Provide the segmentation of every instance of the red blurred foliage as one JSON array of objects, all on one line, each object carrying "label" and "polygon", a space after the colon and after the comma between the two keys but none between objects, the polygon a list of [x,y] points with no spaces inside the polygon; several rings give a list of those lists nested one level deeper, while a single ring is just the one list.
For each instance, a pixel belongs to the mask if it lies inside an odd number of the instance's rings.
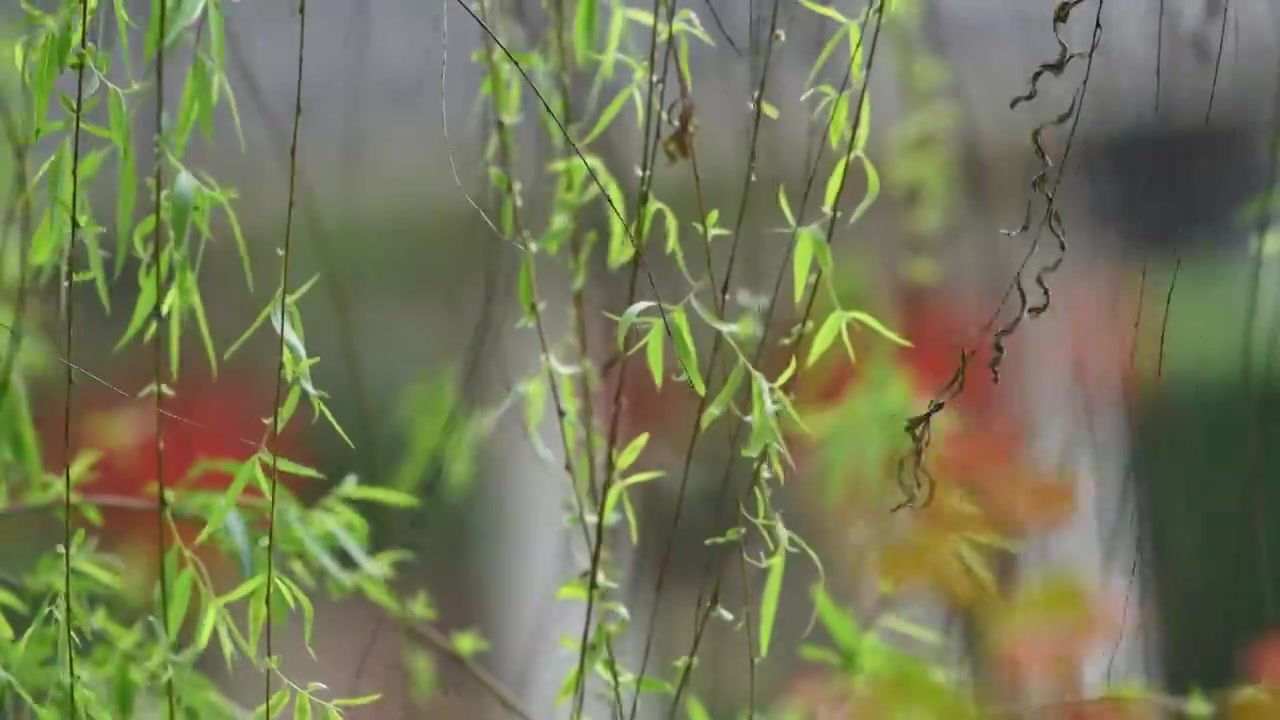
[{"label": "red blurred foliage", "polygon": [[1280,688],[1280,630],[1272,629],[1254,642],[1246,652],[1245,663],[1246,677],[1250,682],[1275,688]]},{"label": "red blurred foliage", "polygon": [[[895,298],[897,314],[902,326],[894,328],[913,343],[913,347],[899,347],[896,355],[918,386],[922,397],[932,397],[954,376],[962,350],[977,350],[970,360],[963,396],[954,403],[956,407],[987,414],[996,408],[996,389],[985,363],[990,356],[990,342],[980,342],[974,333],[980,325],[957,311],[948,296],[931,289],[908,289]],[[651,445],[666,440],[678,443],[682,450],[696,419],[698,397],[686,383],[669,377],[679,366],[668,346],[665,363],[668,377],[657,388],[645,361],[643,348],[629,357],[626,363],[617,362],[605,372],[605,381],[596,402],[599,417],[608,418],[621,373],[625,367],[626,379],[621,398],[620,423],[620,445],[643,432],[651,432]],[[843,401],[859,379],[859,365],[851,363],[837,342],[814,367],[799,369],[792,385],[798,408],[814,410],[829,408]],[[763,361],[761,370],[768,377],[777,377],[787,367],[793,348],[775,344]],[[808,349],[801,348],[797,362],[803,363]],[[887,342],[877,337],[873,342]]]},{"label": "red blurred foliage", "polygon": [[[1011,535],[1049,527],[1070,517],[1074,495],[1069,481],[1033,469],[1023,458],[1028,424],[1014,401],[1026,374],[1019,334],[1008,340],[1009,354],[1001,367],[1001,384],[996,384],[989,366],[994,350],[987,315],[970,311],[947,289],[906,285],[892,296],[890,312],[878,316],[913,345],[893,348],[893,356],[909,376],[921,413],[957,373],[962,353],[969,352],[962,394],[948,402],[945,417],[957,420],[945,441],[933,443],[928,460],[933,477],[963,486],[979,501],[997,529]],[[1136,357],[1133,332],[1135,294],[1128,292],[1117,274],[1102,268],[1056,293],[1053,308],[1071,319],[1064,329],[1054,331],[1052,340],[1074,370],[1077,393],[1106,393],[1115,381],[1128,390],[1134,388],[1150,358],[1150,347]],[[696,418],[698,398],[686,383],[668,377],[677,364],[668,348],[666,363],[668,376],[659,389],[654,383],[641,349],[629,358],[620,414],[620,445],[643,432],[651,433],[649,447],[683,453]],[[851,362],[838,341],[815,366],[799,368],[792,388],[797,408],[804,414],[826,411],[847,400],[862,378],[862,362]],[[761,371],[774,378],[787,367],[793,348],[776,344],[765,357]],[[617,363],[610,370],[596,406],[599,417],[608,419],[622,363]],[[807,437],[790,437],[792,454],[803,464]],[[888,343],[867,330],[855,332],[861,353],[868,343]],[[797,358],[803,364],[808,348],[801,348]],[[1026,318],[1021,333],[1038,321]]]},{"label": "red blurred foliage", "polygon": [[[75,388],[70,442],[72,458],[89,449],[100,453],[89,480],[77,489],[84,496],[104,498],[103,525],[98,531],[105,548],[122,556],[142,587],[150,588],[155,581],[156,557],[160,535],[154,511],[142,508],[112,506],[110,500],[153,501],[156,497],[157,462],[156,421],[158,416],[163,430],[163,470],[166,487],[179,497],[183,489],[219,490],[230,484],[233,474],[208,466],[206,461],[248,461],[269,434],[274,385],[227,373],[216,379],[189,373],[169,385],[175,391],[163,399],[163,409],[171,415],[155,414],[153,394],[130,399],[97,383],[79,382]],[[63,401],[56,392],[37,420],[48,468],[56,472],[64,463]],[[306,403],[272,448],[283,457],[306,462],[294,454],[301,449],[300,430]],[[203,526],[199,519],[176,517],[173,525],[184,542],[193,542]],[[208,551],[199,554],[215,577],[231,570],[230,561]],[[245,497],[263,497],[252,481],[244,490]],[[293,479],[281,474],[280,481],[294,490]],[[125,388],[144,387],[150,382],[116,385]]]},{"label": "red blurred foliage", "polygon": [[[996,387],[986,366],[991,354],[990,342],[984,342],[975,334],[980,324],[957,310],[952,300],[940,291],[922,288],[907,288],[895,296],[895,315],[900,323],[893,327],[911,343],[910,347],[897,346],[896,359],[907,373],[922,397],[931,397],[942,390],[955,375],[963,352],[972,351],[964,381],[964,392],[954,403],[955,407],[974,412],[988,412],[996,407]],[[854,388],[859,376],[859,365],[851,361],[838,347],[827,353],[814,367],[803,371],[795,389],[799,405],[816,409],[824,409],[843,401]],[[785,368],[787,348],[778,348],[778,353],[785,356],[774,362]],[[875,342],[887,342],[876,337]]]}]

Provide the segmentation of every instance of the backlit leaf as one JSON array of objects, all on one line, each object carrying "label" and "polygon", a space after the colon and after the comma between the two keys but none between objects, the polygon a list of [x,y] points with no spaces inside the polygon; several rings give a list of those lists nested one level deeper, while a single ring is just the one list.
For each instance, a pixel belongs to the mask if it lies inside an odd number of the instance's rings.
[{"label": "backlit leaf", "polygon": [[700,427],[703,431],[718,418],[729,406],[741,385],[746,373],[745,363],[737,362],[720,391],[706,409],[700,421]]},{"label": "backlit leaf", "polygon": [[798,233],[793,254],[793,265],[794,301],[797,306],[801,303],[808,284],[808,280],[812,265],[814,253],[814,244],[818,240],[810,233]]},{"label": "backlit leaf", "polygon": [[656,388],[661,389],[663,385],[665,375],[664,371],[665,353],[665,334],[662,325],[654,322],[650,327],[646,340],[646,361]]},{"label": "backlit leaf", "polygon": [[696,349],[686,314],[682,307],[676,307],[669,314],[673,344],[677,357],[691,384],[700,396],[705,395],[706,391],[705,385],[699,370]]},{"label": "backlit leaf", "polygon": [[812,589],[816,612],[819,620],[838,648],[848,655],[856,651],[861,635],[856,622],[848,612],[838,606],[820,585],[815,584]]},{"label": "backlit leaf", "polygon": [[764,589],[761,598],[759,634],[760,658],[767,657],[775,625],[780,598],[788,548],[785,529],[779,528],[779,545],[770,561]]},{"label": "backlit leaf", "polygon": [[846,316],[842,311],[834,310],[827,317],[817,331],[813,339],[806,362],[806,367],[811,367],[835,341],[840,329],[844,324]]},{"label": "backlit leaf", "polygon": [[631,305],[623,314],[618,321],[617,330],[617,342],[619,348],[624,348],[626,335],[632,325],[634,325],[641,312],[657,304],[652,301],[640,301]]},{"label": "backlit leaf", "polygon": [[[632,86],[625,86],[604,109],[594,127],[579,141],[578,145],[586,145],[597,139],[600,135],[604,133],[632,95]],[[579,2],[580,6],[587,3]]]},{"label": "backlit leaf", "polygon": [[913,347],[912,343],[891,330],[877,319],[867,313],[859,311],[850,311],[846,314],[850,320],[866,326],[890,341],[898,345],[905,347]]},{"label": "backlit leaf", "polygon": [[845,157],[841,157],[833,169],[827,181],[824,197],[824,208],[828,213],[836,214],[836,209],[835,205],[842,188],[847,165]]},{"label": "backlit leaf", "polygon": [[779,206],[790,227],[795,227],[797,223],[787,198],[784,185],[779,184],[777,192]]}]

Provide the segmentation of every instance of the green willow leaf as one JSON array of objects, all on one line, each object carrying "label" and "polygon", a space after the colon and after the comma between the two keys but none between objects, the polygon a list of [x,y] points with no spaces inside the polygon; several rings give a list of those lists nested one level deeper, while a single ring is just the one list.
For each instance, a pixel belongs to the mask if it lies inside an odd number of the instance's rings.
[{"label": "green willow leaf", "polygon": [[816,238],[810,233],[798,233],[794,250],[792,268],[793,273],[794,303],[799,306],[804,296],[813,262]]},{"label": "green willow leaf", "polygon": [[787,198],[784,185],[779,184],[777,191],[777,197],[779,206],[783,214],[787,221],[790,228],[794,228],[797,223]]},{"label": "green willow leaf", "polygon": [[835,310],[826,318],[815,335],[806,360],[806,367],[811,367],[825,352],[834,342],[846,320],[846,314],[839,310]]},{"label": "green willow leaf", "polygon": [[216,602],[220,605],[224,607],[257,591],[266,581],[266,575],[256,575],[247,579],[234,589],[219,597]]},{"label": "green willow leaf", "polygon": [[688,720],[711,720],[711,716],[709,712],[701,702],[695,697],[691,695],[686,699],[685,708]]},{"label": "green willow leaf", "polygon": [[201,191],[200,184],[191,173],[184,169],[179,171],[175,178],[170,196],[170,224],[173,240],[181,248],[186,248],[192,219],[192,213]]},{"label": "green willow leaf", "polygon": [[838,150],[842,139],[847,131],[849,100],[850,94],[847,92],[840,95],[833,103],[829,125],[828,136],[830,145],[833,150]]},{"label": "green willow leaf", "polygon": [[651,434],[647,432],[643,432],[635,438],[617,454],[614,467],[617,472],[621,472],[625,470],[629,467],[637,460],[647,444]]},{"label": "green willow leaf", "polygon": [[[278,303],[279,292],[277,291],[271,301],[267,303],[251,325],[223,354],[223,361],[229,360],[232,356],[269,318]],[[145,294],[145,287],[143,291]]]},{"label": "green willow leaf", "polygon": [[719,392],[705,411],[700,421],[700,429],[704,430],[720,417],[729,406],[741,385],[746,373],[746,365],[742,361],[736,364]]},{"label": "green willow leaf", "polygon": [[136,197],[136,175],[134,155],[131,148],[123,148],[118,155],[118,169],[115,190],[117,194],[116,203],[117,232],[113,275],[117,278],[121,275],[128,257],[127,249],[134,221]]},{"label": "green willow leaf", "polygon": [[867,189],[864,197],[849,218],[848,222],[851,226],[860,219],[867,212],[878,197],[881,190],[881,182],[879,174],[873,163],[863,153],[856,156],[861,160],[867,177]]},{"label": "green willow leaf", "polygon": [[759,632],[760,659],[767,657],[773,635],[780,599],[788,549],[785,530],[780,527],[778,532],[780,541],[774,554],[769,562],[769,567],[761,600]]},{"label": "green willow leaf", "polygon": [[602,112],[594,127],[578,143],[580,147],[590,144],[606,131],[612,122],[632,95],[631,86],[627,86],[615,96]]},{"label": "green willow leaf", "polygon": [[617,344],[620,349],[625,348],[625,338],[632,325],[636,322],[641,312],[657,304],[652,301],[640,301],[631,305],[618,320],[617,329]]},{"label": "green willow leaf", "polygon": [[293,692],[291,686],[286,685],[274,693],[266,705],[260,708],[259,712],[266,718],[273,720],[281,715],[285,710],[292,698]]},{"label": "green willow leaf", "polygon": [[888,328],[877,319],[867,313],[860,311],[849,311],[846,316],[851,320],[866,326],[890,341],[904,347],[913,347],[912,343],[898,334]]},{"label": "green willow leaf", "polygon": [[[633,486],[661,478],[666,474],[662,471],[645,471],[619,480],[610,487],[603,508],[603,517],[609,517],[614,512],[619,501],[623,502],[625,507],[629,506],[628,489]],[[638,539],[638,528],[634,515],[634,508],[626,511],[631,540],[634,544]]]},{"label": "green willow leaf", "polygon": [[824,196],[824,208],[828,213],[835,214],[837,211],[835,204],[837,200],[837,196],[840,192],[847,165],[847,158],[842,157],[835,165],[827,181]]},{"label": "green willow leaf", "polygon": [[665,360],[665,334],[661,323],[652,323],[645,342],[646,348],[646,357],[647,365],[656,388],[661,389],[665,378],[664,366]]},{"label": "green willow leaf", "polygon": [[837,647],[847,656],[852,655],[857,649],[861,636],[861,632],[856,622],[851,615],[837,605],[820,584],[815,584],[811,591],[819,621]]},{"label": "green willow leaf", "polygon": [[705,384],[699,370],[696,350],[686,313],[682,307],[677,307],[668,313],[670,322],[674,349],[682,367],[695,391],[701,396],[706,394]]},{"label": "green willow leaf", "polygon": [[169,599],[169,604],[166,625],[170,636],[176,636],[179,632],[188,610],[192,593],[195,578],[194,571],[188,567],[181,572],[174,584]]},{"label": "green willow leaf", "polygon": [[778,437],[778,431],[776,417],[776,406],[772,397],[771,387],[764,375],[755,370],[751,370],[751,410],[750,421],[751,429],[747,444],[743,450],[743,456],[756,457],[772,442]]},{"label": "green willow leaf", "polygon": [[575,9],[573,32],[573,46],[575,62],[582,64],[593,45],[598,28],[598,0],[578,0]]},{"label": "green willow leaf", "polygon": [[336,699],[333,704],[337,706],[344,707],[360,706],[372,704],[376,702],[382,697],[381,693],[374,693],[372,694],[349,698]]},{"label": "green willow leaf", "polygon": [[812,11],[847,26],[851,22],[836,9],[819,3],[812,0],[799,0],[802,5]]},{"label": "green willow leaf", "polygon": [[144,265],[139,268],[138,287],[139,294],[130,320],[125,332],[114,348],[117,352],[122,348],[142,330],[147,321],[151,319],[157,303],[156,292],[154,278],[155,268],[149,265]]},{"label": "green willow leaf", "polygon": [[520,267],[519,284],[519,300],[525,323],[533,323],[536,311],[535,282],[533,275],[534,271],[532,254],[527,252]]},{"label": "green willow leaf", "polygon": [[389,507],[402,508],[415,508],[420,506],[420,500],[413,495],[401,491],[386,487],[371,485],[353,485],[345,486],[340,490],[341,496],[351,500],[369,502]]}]

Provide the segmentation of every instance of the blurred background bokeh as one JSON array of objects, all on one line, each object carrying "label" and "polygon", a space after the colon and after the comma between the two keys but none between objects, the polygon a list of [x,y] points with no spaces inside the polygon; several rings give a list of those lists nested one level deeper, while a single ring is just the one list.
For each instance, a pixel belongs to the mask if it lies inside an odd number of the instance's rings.
[{"label": "blurred background bokeh", "polygon": [[[1259,671],[1249,660],[1276,623],[1280,535],[1267,518],[1280,501],[1275,485],[1277,290],[1268,188],[1274,182],[1280,73],[1280,10],[1269,0],[1110,0],[1101,11],[1101,44],[1086,61],[1100,0],[1077,3],[1060,33],[1077,57],[1062,75],[1044,74],[1035,99],[1010,109],[1037,67],[1058,55],[1053,4],[991,0],[898,0],[870,79],[870,149],[880,194],[863,220],[832,243],[847,296],[915,344],[912,349],[860,349],[858,380],[834,400],[813,399],[819,431],[777,499],[790,527],[822,557],[827,592],[864,619],[890,612],[940,644],[902,635],[955,668],[1037,697],[1086,696],[1129,684],[1155,684],[1175,695],[1223,687]],[[310,0],[293,237],[293,282],[320,277],[301,304],[315,375],[355,449],[323,422],[297,428],[298,451],[333,480],[351,473],[421,495],[421,510],[374,516],[376,544],[416,553],[397,581],[405,593],[427,588],[444,629],[478,629],[490,646],[477,660],[537,719],[563,716],[555,698],[578,657],[561,639],[581,632],[582,605],[557,601],[557,589],[587,566],[579,535],[564,521],[569,494],[549,412],[541,447],[524,432],[522,383],[540,367],[537,337],[518,323],[518,250],[492,233],[466,195],[493,213],[484,152],[492,128],[476,55],[486,36],[456,2]],[[212,333],[222,347],[236,340],[272,297],[287,210],[298,13],[292,2],[224,1],[226,64],[244,138],[221,107],[212,141],[194,137],[185,161],[232,189],[256,284],[249,293],[224,220],[201,274]],[[658,163],[653,191],[678,217],[683,241],[699,255],[698,201],[731,217],[739,203],[772,4],[763,0],[687,1],[717,45],[690,47],[701,201],[686,163]],[[833,26],[801,2],[782,0],[766,93],[780,113],[763,121],[730,304],[746,308],[767,300],[785,249],[776,188],[800,198],[812,157],[827,140],[802,95]],[[406,639],[370,605],[349,600],[319,609],[315,660],[294,639],[284,664],[351,692],[383,692],[387,700],[357,717],[503,717],[507,713],[471,675],[442,658],[425,708],[416,703]],[[640,463],[673,472],[635,492],[641,531],[616,580],[638,626],[616,649],[626,665],[638,665],[692,415],[677,383],[655,390],[637,363],[625,422],[652,435]],[[715,535],[724,533],[723,467],[749,477],[751,467],[717,430],[696,454],[650,665],[665,675],[686,650]],[[801,706],[798,717],[852,717],[819,705],[824,671],[796,654],[811,621],[814,565],[797,561],[787,571],[773,653],[756,678],[762,707]],[[939,486],[928,510],[889,512],[901,498],[889,460],[906,450],[902,427],[950,378],[963,348],[979,351],[932,470]],[[214,387],[207,402],[182,407],[201,422],[235,425],[220,402],[269,416],[277,338],[262,332],[210,377],[196,336],[184,350],[184,381]],[[987,367],[992,335],[1017,314],[1016,276],[1038,304],[1035,270],[1058,253],[1030,181],[1041,168],[1030,137],[1075,102],[1080,120],[1043,129],[1043,149],[1066,173],[1051,189],[1070,245],[1045,315],[1025,318],[1011,337],[998,386]],[[96,375],[135,391],[147,381],[149,353],[113,351],[134,302],[128,281],[114,291],[110,315],[91,292],[78,293],[78,359]],[[734,716],[745,688],[742,629],[727,621],[711,625],[692,689],[716,718]],[[626,308],[625,276],[598,259],[585,281],[598,367],[608,362],[613,315]],[[539,218],[550,148],[537,99],[525,92],[517,134],[530,214]],[[640,131],[629,108],[592,146],[631,199],[639,179]],[[541,34],[551,11],[533,0],[498,0],[498,35],[515,46]],[[552,336],[569,333],[570,277],[549,265],[540,284]],[[952,548],[929,528],[973,521],[1005,539],[996,547]],[[659,258],[650,265],[660,290],[674,298],[688,289],[675,264]],[[859,0],[815,0],[854,19],[866,11]],[[113,207],[118,188],[103,180],[89,190],[103,208]],[[136,112],[137,138],[153,134],[146,101]],[[45,389],[55,424],[60,410],[56,372]],[[977,521],[948,498],[961,490],[979,508]],[[648,30],[629,23],[625,41],[643,49]],[[990,591],[1007,599],[995,618],[979,598]],[[150,4],[127,1],[133,20],[145,24]],[[853,172],[851,198],[867,192],[866,174]],[[724,597],[738,597],[737,572],[726,573]],[[730,242],[710,247],[722,273]],[[259,677],[246,671],[244,696],[258,693]],[[139,142],[138,168],[150,167],[149,143]],[[965,561],[972,551],[990,559],[978,572]],[[169,98],[181,97],[183,73],[174,72]],[[604,717],[608,706],[593,696],[588,714]],[[1017,275],[1035,236],[1038,248],[1024,273]],[[840,62],[822,72],[838,85]],[[57,321],[56,297],[41,321]],[[571,92],[586,104],[587,82]]]}]

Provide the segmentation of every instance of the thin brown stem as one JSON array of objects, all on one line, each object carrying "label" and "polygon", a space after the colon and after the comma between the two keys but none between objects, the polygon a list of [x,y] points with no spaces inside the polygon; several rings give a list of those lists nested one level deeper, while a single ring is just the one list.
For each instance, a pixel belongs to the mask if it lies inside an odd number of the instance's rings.
[{"label": "thin brown stem", "polygon": [[[678,708],[680,699],[689,681],[704,632],[719,597],[724,574],[717,572],[709,597],[700,589],[694,637],[687,655],[689,660],[682,669],[671,705],[672,717]],[[865,72],[846,153],[846,172],[861,127],[862,107],[866,100],[883,20],[883,3],[877,1],[869,4],[863,20],[864,26],[874,12],[876,20],[867,57]],[[791,358],[793,362],[803,345],[808,323],[823,277],[822,270],[818,270],[807,305],[798,327],[798,336],[792,344]],[[779,272],[766,314],[765,325],[766,331],[757,348],[754,364],[758,366],[768,345],[768,333],[780,294],[781,283],[786,271],[785,262]],[[760,482],[767,457],[761,457],[755,464],[751,482],[744,487],[734,507],[740,507],[742,497]],[[732,463],[726,465],[720,486],[717,507],[723,506],[731,475]],[[803,217],[817,167],[816,161],[797,218],[797,228]],[[831,206],[832,218],[826,241],[830,243],[834,236],[839,193]],[[745,423],[740,417],[732,433],[731,444],[735,448]],[[788,386],[794,386],[802,371],[798,369],[788,382]],[[851,79],[852,68],[848,69],[844,85]],[[708,575],[714,560],[708,560]]]},{"label": "thin brown stem", "polygon": [[[87,50],[88,0],[81,0],[80,35],[71,173],[71,204],[69,209],[70,229],[64,271],[62,295],[65,303],[65,352],[69,358],[73,356],[74,304],[73,299],[74,263],[79,232],[78,214],[80,167],[85,67],[89,61]],[[64,510],[63,567],[64,575],[63,602],[65,638],[67,656],[68,708],[70,718],[78,718],[76,694],[77,682],[75,657],[72,573],[72,486],[71,471],[72,455],[71,430],[73,411],[74,373],[68,364],[65,376],[64,437],[65,461],[63,479]]]},{"label": "thin brown stem", "polygon": [[[686,449],[671,522],[667,532],[653,591],[653,604],[650,609],[645,646],[638,675],[640,682],[645,676],[657,627],[656,622],[661,606],[663,591],[673,552],[676,533],[682,518],[695,453],[701,434],[700,429],[701,419],[711,396],[710,392],[704,392],[699,399]],[[777,27],[779,0],[774,0],[771,16],[771,24],[759,86],[755,94],[755,107],[748,159],[733,233],[734,237],[726,267],[717,295],[718,301],[716,305],[723,313],[731,283],[751,189],[755,181],[755,169],[761,121],[770,60],[774,46],[773,38]],[[706,383],[712,383],[717,361],[723,345],[723,334],[716,332],[707,361]],[[749,673],[754,675],[754,663],[750,664]],[[688,671],[690,663],[682,668],[682,673]],[[632,720],[636,709],[633,703]]]},{"label": "thin brown stem", "polygon": [[307,11],[306,0],[298,0],[299,26],[296,72],[295,99],[290,149],[289,182],[285,226],[282,251],[280,299],[278,309],[280,322],[271,437],[271,470],[266,556],[265,623],[264,629],[266,662],[264,677],[264,703],[270,704],[272,692],[272,678],[275,661],[273,650],[273,624],[272,615],[275,579],[274,554],[275,550],[276,514],[279,480],[279,458],[278,443],[281,431],[280,409],[282,404],[285,373],[285,342],[288,326],[289,273],[297,172],[297,161],[300,123],[302,112],[302,97]]},{"label": "thin brown stem", "polygon": [[404,627],[406,633],[429,646],[439,654],[449,658],[473,679],[497,702],[512,716],[520,720],[532,720],[533,715],[522,707],[513,694],[496,678],[466,655],[458,651],[450,639],[432,626],[406,623]]}]

